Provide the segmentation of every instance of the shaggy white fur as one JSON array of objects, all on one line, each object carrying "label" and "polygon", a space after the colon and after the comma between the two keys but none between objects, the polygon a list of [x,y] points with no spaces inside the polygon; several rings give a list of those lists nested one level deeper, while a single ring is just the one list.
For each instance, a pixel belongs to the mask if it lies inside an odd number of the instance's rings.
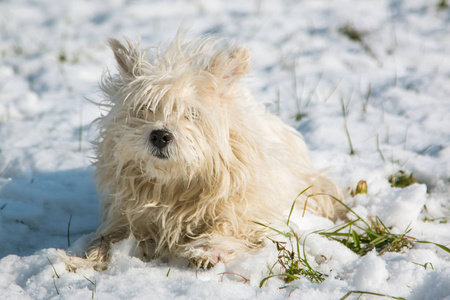
[{"label": "shaggy white fur", "polygon": [[[307,187],[313,186],[297,200],[297,207],[303,207],[307,194],[322,193],[340,197],[336,185],[310,166],[306,146],[300,134],[274,116],[266,113],[264,106],[255,102],[239,80],[251,70],[249,49],[232,43],[220,49],[218,39],[206,37],[185,44],[179,34],[163,53],[158,49],[150,56],[128,40],[126,46],[111,38],[110,43],[119,67],[117,74],[106,73],[103,77],[102,88],[106,96],[107,114],[96,121],[100,132],[97,144],[96,177],[102,197],[102,221],[85,256],[98,267],[106,267],[110,245],[133,235],[139,243],[144,256],[151,258],[168,254],[185,258],[197,267],[208,268],[219,262],[226,262],[240,252],[261,247],[267,234],[266,229],[254,221],[270,225],[283,222],[296,196]],[[307,210],[331,218],[336,216],[335,202],[330,196],[320,195],[308,198]]]}]

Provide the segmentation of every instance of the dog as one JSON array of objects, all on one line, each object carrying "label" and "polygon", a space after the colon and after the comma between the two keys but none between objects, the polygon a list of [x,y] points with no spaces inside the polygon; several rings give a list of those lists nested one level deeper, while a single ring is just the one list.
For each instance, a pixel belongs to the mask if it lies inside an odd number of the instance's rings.
[{"label": "dog", "polygon": [[264,105],[256,102],[240,80],[251,71],[251,55],[247,47],[210,36],[202,37],[188,43],[179,33],[166,49],[157,48],[150,55],[137,44],[110,39],[109,43],[117,63],[117,72],[105,71],[100,85],[105,97],[106,114],[95,121],[100,134],[96,143],[95,176],[101,197],[102,219],[86,253],[86,259],[102,269],[107,268],[110,246],[133,235],[144,258],[150,259],[167,255],[186,259],[196,268],[208,269],[220,262],[226,263],[242,252],[264,247],[268,229],[260,224],[281,224],[297,195],[296,206],[303,207],[307,199],[306,211],[334,219],[338,210],[335,200],[329,195],[340,198],[339,190],[333,182],[311,166],[306,145],[300,133],[266,111]]}]

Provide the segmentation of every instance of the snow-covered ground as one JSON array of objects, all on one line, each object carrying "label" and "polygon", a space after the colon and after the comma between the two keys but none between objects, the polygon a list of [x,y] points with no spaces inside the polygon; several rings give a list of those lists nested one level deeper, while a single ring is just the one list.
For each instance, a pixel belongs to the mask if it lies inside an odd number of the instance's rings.
[{"label": "snow-covered ground", "polygon": [[[9,0],[0,2],[0,299],[161,299],[168,298],[203,299],[215,297],[229,299],[339,299],[352,289],[412,299],[450,299],[450,254],[431,244],[419,244],[397,253],[357,255],[341,244],[316,234],[308,235],[305,247],[307,259],[314,268],[329,275],[321,285],[304,279],[293,281],[288,288],[280,278],[269,279],[261,289],[259,285],[277,259],[277,250],[273,244],[256,253],[245,254],[227,265],[220,264],[210,270],[197,272],[179,260],[143,262],[133,255],[133,240],[123,241],[114,250],[114,259],[107,271],[79,270],[75,273],[68,272],[57,254],[63,250],[80,251],[98,225],[98,201],[90,163],[93,154],[90,142],[97,133],[88,125],[102,112],[87,100],[99,101],[97,84],[104,67],[114,68],[113,56],[105,44],[108,37],[142,39],[142,46],[149,47],[172,40],[181,24],[189,28],[191,37],[214,33],[247,44],[253,52],[254,73],[247,81],[257,100],[268,103],[268,108],[305,135],[315,166],[329,169],[329,173],[342,189],[354,188],[359,180],[367,180],[369,192],[347,201],[361,217],[378,216],[398,234],[410,226],[410,236],[448,246],[450,241],[450,78],[450,8],[438,8],[439,0],[387,0],[241,1],[197,0],[142,1],[124,0],[93,1]],[[295,217],[295,225],[299,234],[333,227],[331,221],[316,216]],[[400,170],[413,173],[420,183],[402,189],[390,187],[387,177]],[[347,126],[355,154],[351,156],[341,104],[346,107]],[[362,36],[362,42],[349,39],[344,28],[357,30]],[[365,300],[378,297],[364,295]],[[250,281],[244,283],[241,275]]]}]

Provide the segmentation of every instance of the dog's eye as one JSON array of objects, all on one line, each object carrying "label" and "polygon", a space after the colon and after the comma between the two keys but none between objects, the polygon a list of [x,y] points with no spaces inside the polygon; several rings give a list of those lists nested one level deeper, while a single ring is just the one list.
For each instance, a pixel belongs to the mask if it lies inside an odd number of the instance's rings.
[{"label": "dog's eye", "polygon": [[140,108],[137,114],[137,118],[141,119],[145,119],[146,115],[148,114],[152,114],[155,112],[151,109],[146,105],[145,105],[141,108]]},{"label": "dog's eye", "polygon": [[196,120],[200,118],[200,115],[197,109],[193,108],[190,108],[186,113],[186,119],[191,120]]},{"label": "dog's eye", "polygon": [[145,117],[145,113],[141,108],[137,114],[137,118],[142,119],[146,118]]}]

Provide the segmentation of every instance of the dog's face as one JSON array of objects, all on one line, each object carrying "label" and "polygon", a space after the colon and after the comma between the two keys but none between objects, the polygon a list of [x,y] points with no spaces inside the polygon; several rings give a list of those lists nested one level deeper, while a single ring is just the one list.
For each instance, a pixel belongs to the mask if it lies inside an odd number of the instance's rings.
[{"label": "dog's face", "polygon": [[234,102],[239,91],[239,78],[249,71],[249,53],[246,48],[230,47],[218,52],[212,50],[216,43],[209,38],[181,46],[179,41],[174,41],[164,54],[159,54],[153,59],[147,58],[145,53],[129,43],[127,48],[116,40],[111,40],[110,44],[119,65],[119,73],[115,75],[105,74],[102,87],[111,105],[110,112],[100,120],[101,136],[105,147],[109,147],[116,164],[122,166],[132,163],[144,176],[173,178],[175,176],[192,177],[198,172],[209,172],[214,173],[220,163],[225,163],[231,154],[229,125],[230,119],[237,117],[229,114],[237,113],[235,109],[230,112],[230,107],[240,104]]}]

